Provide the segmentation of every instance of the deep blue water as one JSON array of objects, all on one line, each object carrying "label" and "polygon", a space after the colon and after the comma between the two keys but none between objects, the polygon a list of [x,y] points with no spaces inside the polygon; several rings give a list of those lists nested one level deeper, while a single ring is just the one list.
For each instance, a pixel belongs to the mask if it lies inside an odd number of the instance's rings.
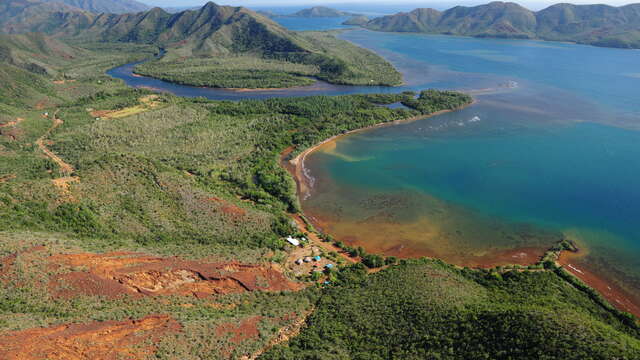
[{"label": "deep blue water", "polygon": [[312,18],[290,17],[276,17],[272,19],[289,29],[296,31],[319,30],[325,31],[323,30],[346,29],[355,27],[341,24],[351,17],[345,17],[323,18]]}]

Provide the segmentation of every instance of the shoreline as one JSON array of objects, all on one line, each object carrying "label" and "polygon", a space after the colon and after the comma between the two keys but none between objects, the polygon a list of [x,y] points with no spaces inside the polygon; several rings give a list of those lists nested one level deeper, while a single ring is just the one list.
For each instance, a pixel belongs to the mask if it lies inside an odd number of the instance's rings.
[{"label": "shoreline", "polygon": [[[636,318],[640,318],[640,305],[633,301],[634,297],[626,291],[602,276],[593,271],[583,264],[577,265],[571,261],[585,256],[584,252],[575,253],[563,250],[556,261],[561,267],[596,291],[613,306],[619,310],[633,314]],[[280,163],[293,177],[296,184],[296,194],[299,200],[310,195],[310,191],[313,184],[309,184],[310,180],[306,174],[304,163],[307,156],[327,145],[335,142],[341,138],[361,132],[388,126],[411,122],[425,119],[446,113],[460,110],[475,104],[476,98],[471,103],[453,110],[443,110],[427,115],[418,116],[401,120],[380,123],[369,126],[348,131],[328,138],[308,148],[290,160],[285,159],[296,149],[291,145],[280,154]],[[320,225],[314,223],[315,228]],[[484,266],[492,262],[487,261]],[[481,264],[478,268],[485,268]],[[505,253],[518,250],[514,249]],[[491,254],[496,256],[500,254]]]},{"label": "shoreline", "polygon": [[[409,118],[387,122],[383,122],[361,128],[350,130],[344,133],[338,134],[326,139],[319,143],[308,148],[299,154],[294,158],[287,161],[285,157],[296,149],[286,148],[281,154],[281,162],[287,171],[293,176],[297,186],[297,195],[299,199],[309,195],[310,185],[308,182],[308,178],[305,174],[305,170],[304,163],[306,156],[318,150],[322,147],[330,143],[334,142],[343,137],[366,131],[383,127],[413,122],[426,119],[447,113],[461,110],[476,104],[477,100],[474,98],[472,102],[463,106],[453,109],[448,109],[442,110],[426,115],[420,115]],[[285,166],[286,162],[290,166]]]},{"label": "shoreline", "polygon": [[575,252],[565,250],[560,253],[556,261],[559,266],[595,290],[614,307],[622,311],[630,313],[640,319],[640,306],[634,301],[634,297],[622,288],[590,268],[587,264],[580,263],[579,260],[583,258],[588,254],[581,249]]}]

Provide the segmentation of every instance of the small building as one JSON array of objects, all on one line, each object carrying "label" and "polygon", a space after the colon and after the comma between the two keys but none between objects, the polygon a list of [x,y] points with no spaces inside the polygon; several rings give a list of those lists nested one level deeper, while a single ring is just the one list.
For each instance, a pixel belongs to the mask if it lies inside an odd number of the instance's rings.
[{"label": "small building", "polygon": [[297,259],[295,262],[297,265],[301,265],[303,263],[303,259],[299,258],[301,259]]},{"label": "small building", "polygon": [[285,240],[291,244],[296,247],[300,245],[300,241],[299,240],[294,238],[290,236]]},{"label": "small building", "polygon": [[311,262],[312,260],[312,258],[308,256],[306,257],[304,257],[304,262],[307,263]]},{"label": "small building", "polygon": [[318,255],[317,255],[313,258],[315,262],[316,261],[320,261],[321,259],[322,258]]},{"label": "small building", "polygon": [[327,269],[331,269],[335,266],[333,264],[329,263],[330,264],[326,264],[325,267]]}]

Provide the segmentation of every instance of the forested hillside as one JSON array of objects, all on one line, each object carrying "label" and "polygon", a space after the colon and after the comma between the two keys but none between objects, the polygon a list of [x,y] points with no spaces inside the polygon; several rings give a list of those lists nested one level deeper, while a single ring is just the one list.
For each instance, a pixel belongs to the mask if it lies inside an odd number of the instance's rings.
[{"label": "forested hillside", "polygon": [[335,285],[325,291],[302,333],[285,345],[278,346],[264,355],[262,359],[307,359],[320,358],[343,359],[573,359],[634,359],[640,357],[640,342],[637,328],[630,328],[612,314],[596,305],[584,294],[574,288],[553,272],[526,272],[510,271],[506,273],[460,270],[439,261],[425,260],[413,260],[369,276],[358,266],[340,273]]}]

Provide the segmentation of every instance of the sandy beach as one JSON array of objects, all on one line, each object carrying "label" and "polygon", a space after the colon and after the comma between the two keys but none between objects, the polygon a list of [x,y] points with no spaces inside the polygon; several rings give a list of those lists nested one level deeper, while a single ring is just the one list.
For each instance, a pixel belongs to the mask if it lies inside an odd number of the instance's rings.
[{"label": "sandy beach", "polygon": [[287,156],[296,149],[288,148],[281,154],[281,163],[292,175],[297,183],[298,197],[303,199],[309,194],[310,188],[309,179],[305,174],[304,161],[308,155],[327,146],[335,146],[335,142],[341,138],[361,132],[377,128],[389,126],[421,120],[440,115],[446,113],[460,110],[476,104],[475,98],[472,102],[464,106],[451,110],[443,110],[427,115],[422,115],[400,120],[380,123],[366,127],[352,130],[344,133],[333,136],[307,149],[292,159],[287,162],[290,164],[285,164]]}]

